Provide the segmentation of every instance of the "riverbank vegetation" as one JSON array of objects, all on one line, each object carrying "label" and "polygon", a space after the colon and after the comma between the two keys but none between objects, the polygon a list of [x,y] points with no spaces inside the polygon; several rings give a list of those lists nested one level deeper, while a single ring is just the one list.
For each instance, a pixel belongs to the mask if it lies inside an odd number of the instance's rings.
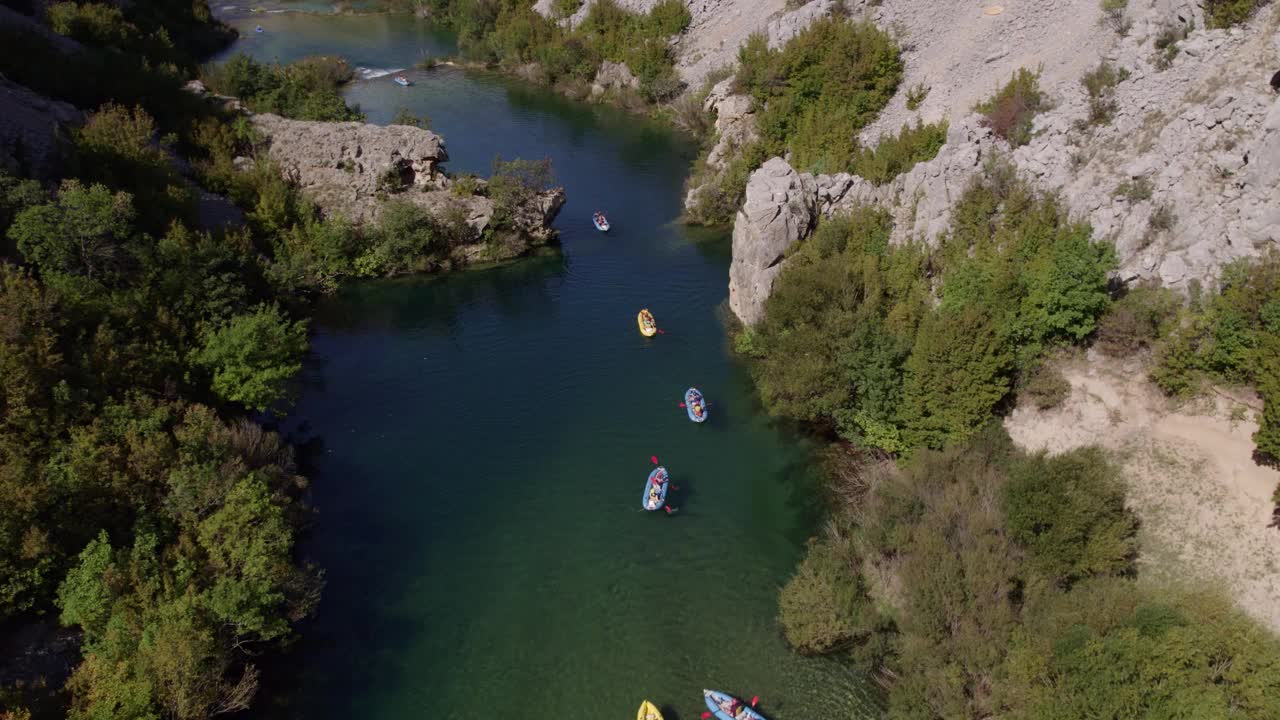
[{"label": "riverbank vegetation", "polygon": [[875,147],[863,147],[857,134],[875,118],[897,91],[902,75],[901,52],[890,35],[869,22],[851,21],[840,13],[814,22],[780,48],[770,49],[764,35],[753,35],[739,51],[739,68],[734,78],[733,91],[751,96],[759,138],[732,149],[725,167],[709,167],[704,153],[689,181],[695,200],[686,215],[690,221],[705,224],[727,224],[741,204],[750,173],[771,156],[787,156],[793,167],[804,173],[855,173],[881,185],[920,162],[934,158],[946,138],[946,123],[906,126],[897,134],[885,135]]},{"label": "riverbank vegetation", "polygon": [[356,108],[350,107],[339,93],[340,86],[351,80],[354,74],[348,63],[341,58],[326,56],[312,56],[284,66],[259,63],[246,55],[239,54],[220,64],[207,67],[200,78],[215,93],[240,99],[253,112],[272,113],[299,120],[334,121],[363,120],[365,116]]},{"label": "riverbank vegetation", "polygon": [[[409,203],[390,203],[379,227],[360,230],[340,218],[323,218],[268,161],[248,120],[215,101],[181,90],[198,65],[174,62],[165,43],[142,42],[150,23],[164,17],[198,49],[230,37],[199,2],[108,5],[57,3],[47,19],[85,43],[75,46],[48,32],[0,30],[0,70],[9,80],[84,111],[84,124],[70,129],[57,179],[33,179],[21,153],[0,175],[0,628],[64,625],[81,633],[54,665],[74,668],[69,678],[55,674],[40,679],[17,658],[0,658],[4,678],[23,678],[21,688],[0,688],[5,708],[23,717],[23,704],[79,719],[129,717],[195,720],[244,709],[253,702],[263,660],[287,647],[317,604],[324,576],[299,556],[296,543],[312,515],[290,445],[261,424],[289,411],[305,352],[309,298],[352,276],[377,276],[437,268],[444,262],[466,218],[431,214]],[[333,89],[347,71],[344,63],[317,59],[281,69],[241,59],[211,75],[216,89],[243,94],[248,105],[299,117],[358,118]],[[535,190],[525,183],[550,181],[545,163],[500,163],[486,189],[498,205]],[[225,193],[244,211],[213,203],[225,217],[209,220],[203,189]]]},{"label": "riverbank vegetation", "polygon": [[921,450],[899,467],[843,456],[838,462],[840,504],[825,536],[815,541],[780,597],[780,617],[786,637],[802,652],[836,653],[876,674],[886,689],[888,718],[1019,718],[1238,717],[1262,720],[1280,714],[1280,642],[1212,592],[1161,587],[1142,578],[1135,563],[1137,520],[1127,508],[1117,468],[1099,451],[1086,448],[1051,457],[1019,452],[997,424],[944,451]]},{"label": "riverbank vegetation", "polygon": [[750,334],[749,346],[758,359],[753,371],[769,412],[817,424],[858,445],[899,453],[922,447],[940,448],[962,441],[978,429],[1009,394],[1019,374],[1035,367],[1046,349],[1088,337],[1108,305],[1107,274],[1115,264],[1111,247],[1091,240],[1089,226],[1071,221],[1055,199],[1037,195],[1005,165],[993,165],[988,174],[970,186],[955,208],[952,227],[935,250],[914,244],[890,245],[890,219],[882,210],[864,209],[822,222],[814,236],[793,251],[767,302],[765,319]]},{"label": "riverbank vegetation", "polygon": [[[624,105],[639,100],[643,104],[663,103],[676,97],[684,88],[675,71],[670,41],[687,27],[692,17],[682,0],[660,0],[648,13],[631,13],[612,0],[594,1],[583,20],[573,28],[535,12],[531,3],[512,0],[424,0],[423,7],[435,19],[456,29],[463,53],[469,58],[519,73],[523,77],[553,85],[562,92],[578,98],[588,97],[604,62],[622,63],[638,82],[634,89],[616,81],[606,88]],[[559,18],[578,9],[572,3],[560,3],[555,7]]]}]

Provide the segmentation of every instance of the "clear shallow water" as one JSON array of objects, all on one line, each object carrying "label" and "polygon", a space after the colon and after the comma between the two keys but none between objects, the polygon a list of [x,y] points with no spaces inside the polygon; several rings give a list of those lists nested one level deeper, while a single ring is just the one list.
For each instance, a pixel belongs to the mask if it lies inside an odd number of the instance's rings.
[{"label": "clear shallow water", "polygon": [[[776,590],[789,574],[817,515],[808,443],[768,422],[754,401],[748,377],[728,354],[719,309],[727,295],[728,236],[679,227],[681,187],[694,147],[635,116],[588,107],[490,75],[449,69],[409,72],[416,85],[404,89],[383,78],[355,83],[348,92],[374,122],[387,122],[399,106],[427,116],[448,142],[451,170],[487,173],[494,156],[550,157],[570,198],[559,219],[564,253],[482,271],[354,285],[319,310],[307,389],[296,415],[317,440],[313,489],[320,516],[307,552],[328,571],[322,609],[290,661],[297,675],[292,703],[278,714],[309,718],[629,718],[646,697],[677,720],[700,717],[703,686],[762,697],[762,709],[776,720],[871,717],[876,714],[865,682],[834,662],[798,658],[787,651],[776,628]],[[289,14],[252,18],[240,50],[283,63],[314,52],[341,54],[365,69],[407,67],[424,54],[450,53],[449,38],[401,16],[327,17]],[[672,471],[674,516],[642,512],[639,501],[654,454]],[[694,426],[678,406],[688,385],[701,387],[712,403],[710,422]],[[667,333],[647,341],[636,332],[635,312],[649,306]],[[615,229],[607,236],[592,230],[589,217],[596,207],[607,209]]]}]

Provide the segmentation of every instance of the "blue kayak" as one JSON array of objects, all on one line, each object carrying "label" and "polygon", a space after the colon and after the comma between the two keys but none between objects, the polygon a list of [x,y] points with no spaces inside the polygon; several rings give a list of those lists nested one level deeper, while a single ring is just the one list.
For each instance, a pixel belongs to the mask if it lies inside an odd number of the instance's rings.
[{"label": "blue kayak", "polygon": [[651,471],[642,494],[642,507],[647,511],[655,511],[664,508],[670,479],[665,467],[660,466]]},{"label": "blue kayak", "polygon": [[746,703],[726,693],[718,691],[704,689],[704,696],[706,704],[714,717],[720,720],[768,720],[763,716]]},{"label": "blue kayak", "polygon": [[705,399],[701,392],[695,388],[690,388],[686,391],[685,398],[685,407],[690,420],[696,423],[701,423],[706,421],[708,413]]}]

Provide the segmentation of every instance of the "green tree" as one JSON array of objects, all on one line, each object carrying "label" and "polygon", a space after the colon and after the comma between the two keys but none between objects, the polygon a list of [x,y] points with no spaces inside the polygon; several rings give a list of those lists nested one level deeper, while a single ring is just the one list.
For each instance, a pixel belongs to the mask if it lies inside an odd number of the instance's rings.
[{"label": "green tree", "polygon": [[803,558],[793,575],[783,587],[779,595],[779,620],[788,643],[798,651],[808,654],[827,653],[847,645],[868,632],[875,614],[862,583],[862,578],[853,565],[856,558],[850,552],[847,544],[837,539],[826,539],[810,543]]},{"label": "green tree", "polygon": [[225,324],[209,327],[204,331],[202,346],[195,355],[196,362],[212,371],[212,391],[222,399],[240,404],[248,408],[265,411],[288,397],[287,383],[301,368],[301,362],[307,348],[307,323],[303,321],[290,321],[276,305],[262,305],[253,311],[235,316]]},{"label": "green tree", "polygon": [[1136,536],[1137,520],[1124,504],[1125,498],[1116,467],[1097,449],[1086,448],[1051,457],[1039,455],[1014,463],[1003,495],[1003,508],[1011,537],[1029,550],[1032,565],[1048,579],[1066,587],[1089,576],[1125,574],[1132,571],[1137,552]]},{"label": "green tree", "polygon": [[125,247],[133,232],[134,211],[131,197],[125,192],[112,192],[100,183],[87,187],[75,180],[67,180],[63,184],[54,202],[27,208],[18,214],[9,230],[23,256],[44,273],[65,273],[105,282],[118,277],[125,269],[126,258]]},{"label": "green tree", "polygon": [[953,312],[940,312],[929,315],[921,324],[914,347],[905,364],[905,378],[901,416],[909,446],[939,448],[968,437],[989,418],[992,408],[1009,393],[1013,359],[1008,343],[982,308],[973,307]]}]

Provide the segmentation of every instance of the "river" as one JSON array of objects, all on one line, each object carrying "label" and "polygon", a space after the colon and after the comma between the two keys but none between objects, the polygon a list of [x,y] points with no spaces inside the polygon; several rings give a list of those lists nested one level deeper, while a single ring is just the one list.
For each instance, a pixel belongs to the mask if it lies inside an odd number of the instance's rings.
[{"label": "river", "polygon": [[[643,698],[659,704],[671,720],[699,718],[704,686],[761,698],[761,709],[774,720],[875,717],[875,697],[862,677],[833,661],[799,658],[786,649],[775,620],[777,590],[790,574],[820,512],[809,442],[764,417],[745,371],[730,354],[721,315],[727,294],[729,235],[679,226],[682,183],[696,148],[676,134],[636,116],[570,101],[492,74],[449,68],[406,72],[415,85],[403,89],[381,73],[454,51],[451,37],[407,16],[243,13],[222,9],[243,35],[233,50],[284,63],[312,53],[339,54],[363,71],[346,93],[376,123],[387,123],[400,107],[426,116],[447,141],[452,172],[488,173],[493,157],[550,158],[569,199],[558,221],[564,252],[446,276],[353,284],[320,307],[297,421],[312,438],[312,494],[319,513],[306,553],[326,569],[327,585],[319,614],[287,661],[297,678],[275,715],[300,718],[583,719],[630,718]],[[655,454],[674,476],[673,515],[641,511],[641,493]],[[702,389],[712,403],[710,422],[694,426],[678,405],[690,384]],[[650,307],[665,333],[646,340],[636,330],[635,313]],[[615,229],[604,236],[589,223],[593,208],[606,209]]]}]

